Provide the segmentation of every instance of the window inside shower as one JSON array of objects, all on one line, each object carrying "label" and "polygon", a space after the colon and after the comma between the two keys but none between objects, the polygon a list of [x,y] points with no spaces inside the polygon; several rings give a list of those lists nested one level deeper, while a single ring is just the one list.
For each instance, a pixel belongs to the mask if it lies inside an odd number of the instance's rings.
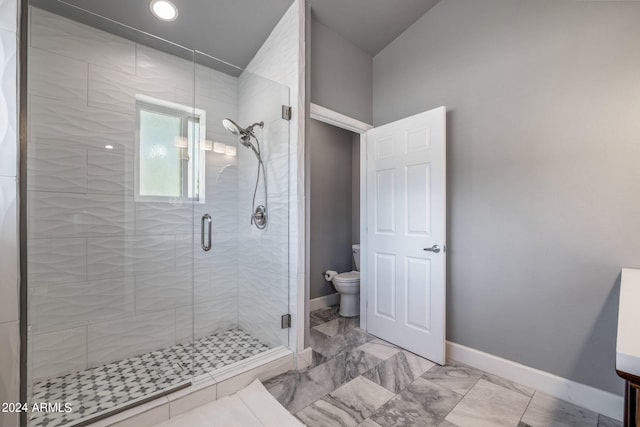
[{"label": "window inside shower", "polygon": [[136,200],[155,201],[183,201],[192,200],[204,204],[206,175],[205,155],[200,152],[208,148],[206,142],[200,136],[206,134],[206,111],[137,94],[136,99],[136,157],[135,162],[136,170]]},{"label": "window inside shower", "polygon": [[[43,9],[59,2],[31,2],[29,13],[27,149],[21,154],[27,158],[26,213],[27,236],[28,402],[69,403],[72,411],[29,413],[28,426],[81,425],[188,386],[202,378],[216,378],[225,370],[289,345],[289,330],[281,328],[281,318],[289,308],[289,122],[281,118],[282,105],[289,105],[289,88],[243,69],[231,74],[219,70],[214,60],[191,49],[145,35],[136,40],[135,30],[111,22],[107,25],[94,15],[84,21],[82,11],[66,14],[62,1],[60,8]],[[257,165],[256,155],[221,125],[225,117],[244,125],[264,121],[264,127],[253,131],[259,142],[270,191],[257,190],[255,204],[268,206],[269,221],[262,231],[250,224]],[[206,239],[211,250],[202,250]]]}]

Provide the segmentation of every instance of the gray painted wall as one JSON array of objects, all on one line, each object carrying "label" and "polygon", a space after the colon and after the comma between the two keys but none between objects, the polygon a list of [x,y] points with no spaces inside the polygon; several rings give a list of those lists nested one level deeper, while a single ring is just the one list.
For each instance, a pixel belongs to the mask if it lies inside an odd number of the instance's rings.
[{"label": "gray painted wall", "polygon": [[336,292],[331,283],[324,280],[322,272],[328,269],[340,272],[350,271],[352,263],[351,242],[352,237],[351,210],[352,186],[351,188],[352,152],[352,133],[318,121],[310,119],[310,139],[306,142],[309,151],[310,165],[308,170],[310,182],[310,237],[310,299],[330,294]]},{"label": "gray painted wall", "polygon": [[640,267],[640,50],[639,2],[592,2],[557,0],[519,1],[489,0],[447,0],[438,4],[374,59],[374,124],[379,125],[442,105],[447,105],[448,135],[448,340],[612,392],[622,393],[622,383],[615,375],[615,340],[620,267]]},{"label": "gray painted wall", "polygon": [[327,27],[312,19],[311,30],[311,102],[341,113],[367,123],[372,123],[372,56],[359,48]]}]

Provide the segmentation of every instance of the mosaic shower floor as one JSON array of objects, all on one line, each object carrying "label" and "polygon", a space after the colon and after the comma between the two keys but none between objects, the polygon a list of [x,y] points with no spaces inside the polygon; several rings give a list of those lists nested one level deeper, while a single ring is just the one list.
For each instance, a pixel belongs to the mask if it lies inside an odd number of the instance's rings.
[{"label": "mosaic shower floor", "polygon": [[[271,348],[241,329],[232,329],[215,334],[196,341],[177,345],[120,361],[50,379],[34,384],[30,407],[35,403],[61,403],[60,411],[53,412],[31,412],[29,426],[47,427],[72,425],[80,421],[158,393],[185,382],[192,378],[242,360]],[[71,411],[65,412],[64,403],[70,403]]]}]

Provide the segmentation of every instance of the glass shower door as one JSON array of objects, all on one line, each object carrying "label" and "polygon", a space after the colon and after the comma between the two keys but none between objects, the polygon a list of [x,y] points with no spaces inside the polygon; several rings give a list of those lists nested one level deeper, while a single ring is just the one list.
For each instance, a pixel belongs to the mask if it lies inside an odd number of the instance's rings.
[{"label": "glass shower door", "polygon": [[30,44],[28,52],[28,103],[27,194],[29,401],[60,403],[65,410],[29,413],[29,426],[73,424],[108,414],[189,384],[193,375],[192,362],[194,287],[194,250],[200,246],[200,231],[194,236],[194,207],[204,196],[200,184],[204,172],[200,142],[205,126],[206,115],[194,108],[194,52],[160,40],[153,40],[155,49],[122,37],[133,30],[108,21],[109,32],[62,17],[54,7],[57,2],[48,2],[55,11],[30,7]]}]

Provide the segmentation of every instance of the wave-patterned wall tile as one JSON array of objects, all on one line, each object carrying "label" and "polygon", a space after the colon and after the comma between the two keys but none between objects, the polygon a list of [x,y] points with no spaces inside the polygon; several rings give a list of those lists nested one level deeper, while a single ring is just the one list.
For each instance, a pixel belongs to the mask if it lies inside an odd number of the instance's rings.
[{"label": "wave-patterned wall tile", "polygon": [[85,238],[77,238],[75,239],[33,239],[28,241],[28,249],[27,268],[30,287],[43,286],[54,283],[66,283],[83,282],[87,280],[87,251]]},{"label": "wave-patterned wall tile", "polygon": [[265,164],[268,186],[268,194],[270,197],[279,196],[287,196],[289,191],[289,171],[291,156],[286,155],[270,159],[268,163]]},{"label": "wave-patterned wall tile", "polygon": [[86,104],[87,100],[87,63],[35,48],[28,48],[28,88],[29,94]]},{"label": "wave-patterned wall tile", "polygon": [[130,276],[131,275],[175,271],[175,236],[139,236],[137,237],[125,237],[93,238],[88,241],[87,254],[87,272],[89,279]]},{"label": "wave-patterned wall tile", "polygon": [[70,373],[82,370],[87,368],[87,334],[86,327],[80,327],[61,331],[43,334],[33,336],[31,354],[31,358],[32,380],[37,381]]},{"label": "wave-patterned wall tile", "polygon": [[274,196],[269,199],[269,214],[267,227],[265,231],[271,235],[280,235],[287,236],[289,231],[289,214],[290,212],[289,197],[285,196]]},{"label": "wave-patterned wall tile", "polygon": [[[182,104],[190,106],[194,106],[194,96],[210,96],[210,76],[209,74],[212,70],[204,66],[197,64],[195,71],[195,81],[192,80],[192,85],[188,86],[184,84],[172,87],[175,93],[176,102]],[[189,77],[193,80],[193,72]]]},{"label": "wave-patterned wall tile", "polygon": [[289,125],[287,121],[280,119],[276,119],[276,120],[266,123],[263,132],[266,143],[266,152],[265,157],[268,161],[271,159],[289,155],[291,154],[290,144]]},{"label": "wave-patterned wall tile", "polygon": [[31,13],[30,34],[31,46],[42,49],[68,57],[129,73],[134,75],[136,70],[135,64],[136,48],[134,43],[122,38],[79,23],[34,7],[31,7]]},{"label": "wave-patterned wall tile", "polygon": [[[195,108],[206,111],[206,126],[207,134],[214,133],[224,134],[226,131],[221,123],[224,118],[230,118],[237,122],[238,120],[238,108],[237,104],[229,103],[203,95],[201,92],[196,91],[195,96]],[[192,105],[194,101],[193,95],[188,92],[177,90],[177,102],[187,105]]]},{"label": "wave-patterned wall tile", "polygon": [[66,283],[53,286],[41,287],[32,289],[30,307],[32,325],[34,333],[62,330],[78,326],[87,325],[110,320],[123,318],[134,314],[134,283],[132,279],[117,278],[105,280],[99,280],[82,283]]},{"label": "wave-patterned wall tile", "polygon": [[101,195],[43,192],[29,192],[29,233],[32,238],[57,238],[99,236],[123,234],[133,228],[132,198],[125,196]]},{"label": "wave-patterned wall tile", "polygon": [[116,71],[91,64],[89,65],[88,84],[88,105],[94,107],[109,110],[119,111],[135,115],[136,95],[140,94],[167,101],[175,102],[175,90],[173,87],[161,84],[154,80]]},{"label": "wave-patterned wall tile", "polygon": [[[20,367],[20,358],[16,356],[20,354],[20,337],[19,322],[15,321],[16,322],[0,323],[0,340],[3,344],[0,348],[0,378],[2,378],[2,397],[3,402],[19,401],[19,389],[20,381],[19,377]],[[19,425],[18,417],[13,414],[0,412],[0,425],[5,426],[15,426]]]},{"label": "wave-patterned wall tile", "polygon": [[238,78],[226,74],[215,70],[210,70],[210,91],[208,96],[226,103],[238,105]]},{"label": "wave-patterned wall tile", "polygon": [[17,28],[17,19],[18,15],[17,10],[17,0],[0,0],[0,29],[1,29],[15,33]]},{"label": "wave-patterned wall tile", "polygon": [[280,323],[281,316],[289,311],[281,311],[276,309],[280,307],[265,307],[265,303],[256,299],[248,299],[242,300],[241,296],[239,308],[239,323],[240,327],[252,335],[258,337],[260,337],[261,341],[271,346],[288,345],[288,330],[280,328]]},{"label": "wave-patterned wall tile", "polygon": [[194,334],[193,330],[194,308],[192,305],[187,307],[180,307],[175,309],[175,325],[176,343],[180,343],[189,342],[193,340]]},{"label": "wave-patterned wall tile", "polygon": [[155,273],[147,275],[140,275],[135,277],[136,289],[136,312],[155,311],[191,305],[196,301],[205,301],[209,299],[209,271],[194,272],[191,270],[181,270],[173,272]]},{"label": "wave-patterned wall tile", "polygon": [[16,63],[17,41],[15,31],[0,30],[0,89],[0,135],[0,176],[16,176],[17,168],[17,140],[16,123],[17,119],[16,78]]},{"label": "wave-patterned wall tile", "polygon": [[194,90],[194,63],[190,61],[138,44],[137,48],[136,63],[137,75],[141,78],[150,80],[161,86],[173,87],[186,92],[191,95]]},{"label": "wave-patterned wall tile", "polygon": [[212,234],[212,246],[211,250],[205,252],[201,246],[201,241],[200,220],[194,226],[194,234],[185,234],[176,236],[176,269],[189,269],[193,268],[197,272],[206,270],[209,271],[221,249],[218,244],[219,234],[214,231]]},{"label": "wave-patterned wall tile", "polygon": [[133,154],[134,138],[135,116],[130,114],[99,109],[66,101],[60,101],[31,95],[30,100],[30,136],[32,140],[37,138],[62,139],[72,138],[82,140],[86,146],[99,149],[104,149],[105,145],[111,145],[119,152]]},{"label": "wave-patterned wall tile", "polygon": [[17,250],[18,245],[17,220],[17,183],[15,177],[0,177],[0,272],[2,272],[0,276],[0,323],[18,320],[18,267]]},{"label": "wave-patterned wall tile", "polygon": [[196,339],[202,338],[217,332],[235,327],[238,323],[237,299],[235,298],[216,300],[202,304],[196,304],[194,307],[194,333]]},{"label": "wave-patterned wall tile", "polygon": [[244,120],[255,121],[263,121],[267,123],[277,120],[282,120],[281,113],[281,105],[289,105],[289,89],[284,85],[257,75],[249,73],[244,73],[248,76],[244,81],[241,87],[240,100],[245,103],[251,101],[251,109],[245,109],[243,103],[240,104]]},{"label": "wave-patterned wall tile", "polygon": [[[238,296],[238,271],[239,265],[238,236],[235,234],[218,234],[214,240],[214,246],[212,249],[214,252],[210,266],[211,270],[210,277],[212,299],[230,299]],[[246,255],[242,254],[243,258]]]},{"label": "wave-patterned wall tile", "polygon": [[99,193],[122,194],[130,195],[133,194],[134,171],[134,157],[128,155],[106,152],[107,150],[100,151],[88,150],[87,188],[89,193]]},{"label": "wave-patterned wall tile", "polygon": [[[136,224],[135,226],[136,234],[182,234],[191,233],[193,229],[193,207],[190,202],[177,204],[173,204],[168,202],[135,202],[135,210]],[[198,227],[201,225],[198,219]]]},{"label": "wave-patterned wall tile", "polygon": [[155,312],[98,324],[88,326],[88,366],[93,367],[120,360],[173,345],[175,341],[175,313],[174,310]]},{"label": "wave-patterned wall tile", "polygon": [[73,149],[49,145],[29,144],[27,161],[28,177],[28,190],[56,192],[87,193],[87,150]]},{"label": "wave-patterned wall tile", "polygon": [[237,232],[238,228],[238,189],[237,185],[238,181],[238,168],[235,166],[226,166],[216,173],[213,173],[207,177],[207,203],[211,208],[211,214],[213,218],[213,227],[216,232]]}]

